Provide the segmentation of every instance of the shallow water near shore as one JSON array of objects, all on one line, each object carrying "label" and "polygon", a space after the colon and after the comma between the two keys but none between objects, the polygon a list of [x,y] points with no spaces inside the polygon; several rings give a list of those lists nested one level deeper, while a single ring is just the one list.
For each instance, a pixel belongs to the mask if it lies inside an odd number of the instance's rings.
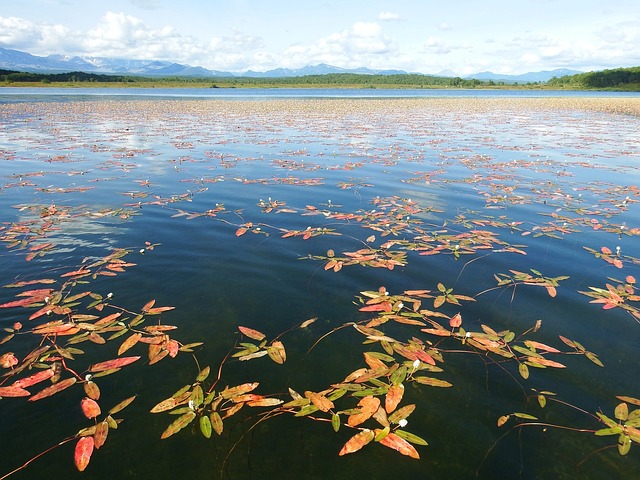
[{"label": "shallow water near shore", "polygon": [[[636,97],[483,98],[226,98],[49,96],[36,99],[9,94],[0,99],[1,285],[53,277],[60,286],[65,275],[123,248],[129,265],[74,286],[75,293],[88,289],[133,314],[153,299],[156,306],[175,306],[146,321],[178,327],[166,333],[182,344],[201,343],[193,352],[179,352],[148,366],[148,344],[139,343],[118,356],[125,335],[111,341],[75,343],[80,377],[92,363],[138,354],[142,359],[109,376],[97,378],[103,412],[129,396],[137,395],[82,474],[74,468],[72,441],[43,456],[10,478],[390,478],[630,478],[640,475],[640,445],[634,443],[626,456],[619,455],[616,436],[597,436],[599,411],[612,419],[620,396],[639,398],[637,376],[640,306],[635,279],[640,279],[640,100]],[[159,438],[176,416],[148,411],[194,379],[206,364],[220,380],[216,389],[259,381],[258,393],[290,402],[290,392],[322,392],[368,364],[362,352],[388,354],[382,336],[407,344],[417,338],[443,371],[421,373],[453,384],[446,388],[405,380],[401,405],[416,405],[404,429],[429,442],[415,447],[421,458],[416,460],[374,441],[353,454],[337,455],[359,428],[382,428],[372,419],[353,429],[345,421],[360,399],[347,394],[334,401],[344,424],[334,433],[330,413],[316,412],[309,419],[286,412],[259,422],[267,408],[246,406],[225,421],[223,433],[206,440],[195,422],[165,440]],[[34,403],[20,397],[0,400],[1,476],[94,422],[85,418],[79,404],[85,394],[79,384]],[[527,380],[518,371],[527,354],[517,362],[451,338],[422,331],[438,323],[449,333],[459,312],[465,332],[513,331],[521,348],[523,340],[538,342],[537,355],[562,364],[535,369],[530,358]],[[21,361],[43,338],[28,331],[54,318],[27,319],[35,309],[23,306],[0,308],[0,327],[11,330],[20,321],[23,331],[0,346],[0,355],[11,351]],[[245,361],[226,356],[238,342],[260,343],[239,334],[239,326],[254,329],[283,343],[287,360],[279,365],[267,355]],[[373,327],[384,335],[366,335],[352,327],[388,314],[414,320],[420,315],[421,326],[391,320]],[[391,311],[366,309],[365,302],[384,290],[391,297],[409,292]],[[498,418],[515,412],[534,416],[542,426],[515,427],[526,418],[512,416],[499,428]],[[15,301],[19,292],[42,287],[0,288],[0,305]],[[466,298],[438,304],[439,284]],[[603,367],[559,337],[580,343]],[[396,362],[414,362],[391,348]],[[548,403],[542,409],[536,395],[544,391]],[[561,279],[553,286],[539,279]]]}]

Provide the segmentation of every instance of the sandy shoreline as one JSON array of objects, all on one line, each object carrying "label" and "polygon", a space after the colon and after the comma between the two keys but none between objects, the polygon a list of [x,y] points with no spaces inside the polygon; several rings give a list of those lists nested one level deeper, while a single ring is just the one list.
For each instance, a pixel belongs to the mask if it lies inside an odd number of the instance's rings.
[{"label": "sandy shoreline", "polygon": [[476,113],[494,110],[520,112],[534,110],[552,110],[596,112],[640,116],[640,98],[607,97],[565,98],[433,98],[411,99],[280,99],[271,100],[166,99],[116,100],[16,103],[0,105],[0,115],[4,117],[20,114],[48,115],[65,114],[93,115],[97,114],[125,116],[134,114],[147,115],[178,114],[195,116],[216,114],[233,116],[257,113],[329,115],[366,114],[390,112],[399,113],[417,111],[426,112],[430,111],[439,112],[447,111]]}]

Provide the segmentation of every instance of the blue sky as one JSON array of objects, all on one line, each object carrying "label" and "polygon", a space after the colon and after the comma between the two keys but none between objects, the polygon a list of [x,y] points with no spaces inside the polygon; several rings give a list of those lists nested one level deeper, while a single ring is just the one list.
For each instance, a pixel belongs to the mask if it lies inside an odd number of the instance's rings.
[{"label": "blue sky", "polygon": [[279,67],[294,68],[323,63],[345,68],[400,69],[412,72],[466,75],[486,71],[504,74],[514,74],[559,68],[571,68],[584,71],[640,65],[640,5],[637,0],[460,0],[454,1],[430,0],[110,0],[0,0],[0,46],[40,55],[58,53],[72,56],[167,60],[218,70],[237,72],[248,70],[263,71]]}]

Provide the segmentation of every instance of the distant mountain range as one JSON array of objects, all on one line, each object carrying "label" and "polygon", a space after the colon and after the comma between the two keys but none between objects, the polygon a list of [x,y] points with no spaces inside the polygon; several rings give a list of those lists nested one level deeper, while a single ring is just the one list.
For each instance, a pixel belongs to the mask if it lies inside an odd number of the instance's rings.
[{"label": "distant mountain range", "polygon": [[[343,73],[390,75],[409,73],[402,70],[375,70],[366,68],[346,69],[323,64],[294,69],[280,68],[263,72],[250,71],[233,73],[225,71],[211,70],[198,66],[187,65],[165,61],[121,59],[98,57],[67,56],[56,54],[44,57],[32,55],[25,52],[0,47],[0,69],[37,73],[63,73],[75,71],[91,73],[166,77],[167,76],[194,77],[255,77],[270,78]],[[576,70],[562,69],[549,71],[533,72],[518,75],[502,75],[489,72],[484,72],[464,77],[470,79],[501,81],[508,83],[521,82],[545,82],[552,78],[582,73]],[[434,76],[456,77],[450,72],[443,72]]]}]

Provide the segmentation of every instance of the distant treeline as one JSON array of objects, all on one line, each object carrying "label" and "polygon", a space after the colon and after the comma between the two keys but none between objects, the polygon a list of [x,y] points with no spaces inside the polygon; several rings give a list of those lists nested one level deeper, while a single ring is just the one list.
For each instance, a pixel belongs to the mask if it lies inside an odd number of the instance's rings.
[{"label": "distant treeline", "polygon": [[382,85],[392,86],[396,85],[405,86],[430,87],[457,87],[470,88],[485,85],[490,85],[490,83],[474,79],[463,79],[459,77],[453,78],[414,74],[402,74],[380,75],[345,73],[310,75],[295,77],[264,78],[260,77],[237,77],[220,79],[220,83],[240,84],[245,85],[249,84],[254,85],[268,84],[281,85],[353,85],[365,87],[369,86]]},{"label": "distant treeline", "polygon": [[53,74],[34,73],[5,70],[0,70],[0,80],[7,82],[40,82],[44,83],[65,82],[134,82],[136,77],[126,76],[99,74],[80,72],[57,73]]},{"label": "distant treeline", "polygon": [[247,86],[336,85],[348,85],[365,87],[372,86],[450,87],[469,88],[504,84],[471,79],[443,77],[413,74],[376,75],[345,73],[272,78],[262,77],[210,77],[206,78],[190,77],[158,77],[154,78],[141,76],[100,74],[80,72],[58,73],[53,74],[21,72],[6,70],[0,70],[0,81],[9,82],[53,83],[70,82],[153,83],[194,83],[211,82],[216,86],[226,87]]},{"label": "distant treeline", "polygon": [[640,67],[623,68],[583,73],[567,76],[559,77],[555,77],[549,80],[548,84],[551,86],[565,86],[577,88],[610,88],[630,90],[640,90]]}]

